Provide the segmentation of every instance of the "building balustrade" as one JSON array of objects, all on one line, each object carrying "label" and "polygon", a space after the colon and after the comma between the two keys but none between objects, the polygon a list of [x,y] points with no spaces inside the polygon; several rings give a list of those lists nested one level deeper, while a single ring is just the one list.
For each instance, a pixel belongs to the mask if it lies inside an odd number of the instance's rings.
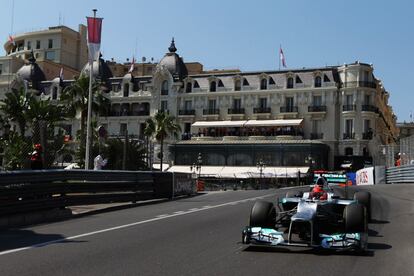
[{"label": "building balustrade", "polygon": [[343,105],[343,111],[356,111],[356,105]]},{"label": "building balustrade", "polygon": [[355,133],[343,133],[343,140],[355,139]]},{"label": "building balustrade", "polygon": [[296,112],[297,114],[298,110],[298,106],[283,106],[281,107],[280,108],[280,112],[283,113],[291,113]]},{"label": "building balustrade", "polygon": [[203,109],[203,115],[219,115],[220,111],[219,109]]},{"label": "building balustrade", "polygon": [[362,134],[363,140],[371,140],[373,138],[373,134],[371,130],[371,132],[369,131],[367,132],[366,132]]},{"label": "building balustrade", "polygon": [[269,107],[258,107],[253,109],[253,113],[271,113],[271,108]]},{"label": "building balustrade", "polygon": [[231,108],[229,109],[228,110],[228,114],[243,114],[245,113],[245,109],[243,108]]},{"label": "building balustrade", "polygon": [[361,108],[362,111],[374,112],[376,113],[378,112],[378,108],[376,106],[370,105],[362,105]]},{"label": "building balustrade", "polygon": [[325,112],[327,111],[327,107],[325,106],[308,106],[308,112]]},{"label": "building balustrade", "polygon": [[363,87],[372,88],[376,88],[376,86],[377,86],[375,82],[367,81],[350,81],[352,82],[347,82],[343,83],[343,87]]},{"label": "building balustrade", "polygon": [[177,115],[195,115],[195,110],[193,109],[185,109],[183,110],[179,110],[179,114]]}]

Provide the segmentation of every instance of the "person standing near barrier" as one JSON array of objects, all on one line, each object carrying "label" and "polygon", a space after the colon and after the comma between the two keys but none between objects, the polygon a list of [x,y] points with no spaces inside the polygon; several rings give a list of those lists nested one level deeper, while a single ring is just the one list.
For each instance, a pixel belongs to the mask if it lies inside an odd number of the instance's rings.
[{"label": "person standing near barrier", "polygon": [[42,151],[42,147],[40,144],[36,144],[35,143],[33,152],[30,154],[31,168],[31,169],[35,170],[39,170],[43,169],[43,164]]},{"label": "person standing near barrier", "polygon": [[102,168],[106,166],[108,161],[107,159],[104,159],[104,154],[102,153],[100,154],[99,154],[95,157],[94,162],[94,170],[102,170]]}]

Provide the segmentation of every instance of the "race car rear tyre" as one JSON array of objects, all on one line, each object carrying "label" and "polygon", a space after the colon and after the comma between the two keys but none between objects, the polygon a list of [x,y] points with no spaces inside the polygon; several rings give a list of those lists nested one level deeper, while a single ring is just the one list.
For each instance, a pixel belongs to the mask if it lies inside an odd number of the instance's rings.
[{"label": "race car rear tyre", "polygon": [[367,226],[366,211],[365,206],[359,203],[355,203],[353,204],[347,205],[344,210],[343,215],[345,229],[344,229],[346,233],[360,233],[368,231],[367,230]]},{"label": "race car rear tyre", "polygon": [[251,227],[274,228],[275,224],[276,216],[276,210],[274,206],[271,202],[261,201],[257,201],[252,208],[250,216],[250,227]]},{"label": "race car rear tyre", "polygon": [[354,194],[354,200],[357,200],[357,202],[365,206],[367,214],[367,219],[370,220],[371,218],[371,195],[369,192],[363,191],[359,191]]}]

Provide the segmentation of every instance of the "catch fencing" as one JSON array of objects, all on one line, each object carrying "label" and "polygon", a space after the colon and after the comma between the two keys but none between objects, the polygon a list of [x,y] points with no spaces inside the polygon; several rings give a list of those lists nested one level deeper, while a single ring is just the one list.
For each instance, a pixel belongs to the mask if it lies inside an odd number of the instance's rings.
[{"label": "catch fencing", "polygon": [[151,199],[171,198],[181,195],[189,195],[196,192],[195,184],[190,174],[161,172],[110,171],[72,170],[41,170],[39,171],[12,171],[0,173],[0,216],[57,208],[64,208],[69,206],[116,202],[134,202]]}]

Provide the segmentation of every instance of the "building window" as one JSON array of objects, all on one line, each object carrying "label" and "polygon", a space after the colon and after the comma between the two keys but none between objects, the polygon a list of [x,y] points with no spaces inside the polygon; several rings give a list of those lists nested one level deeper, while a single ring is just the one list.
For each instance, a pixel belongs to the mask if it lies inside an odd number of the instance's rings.
[{"label": "building window", "polygon": [[364,132],[367,133],[371,131],[372,131],[371,126],[370,120],[364,120]]},{"label": "building window", "polygon": [[48,42],[48,47],[49,49],[53,48],[53,39],[49,39]]},{"label": "building window", "polygon": [[52,99],[52,100],[56,100],[57,99],[58,89],[56,86],[54,88],[53,86]]},{"label": "building window", "polygon": [[286,102],[286,108],[288,112],[292,112],[294,105],[294,98],[292,97],[286,97],[285,104]]},{"label": "building window", "polygon": [[190,100],[186,100],[184,103],[184,109],[187,110],[191,110],[192,108],[192,101]]},{"label": "building window", "polygon": [[327,75],[325,73],[324,75],[324,82],[330,82],[331,81]]},{"label": "building window", "polygon": [[218,87],[224,87],[224,85],[222,81],[223,80],[218,80]]},{"label": "building window", "polygon": [[123,97],[128,97],[129,95],[129,83],[125,83],[124,85],[123,92]]},{"label": "building window", "polygon": [[267,98],[260,98],[259,101],[259,107],[263,109],[266,108],[267,108]]},{"label": "building window", "polygon": [[187,82],[186,89],[186,93],[191,93],[192,91],[192,83],[191,82]]},{"label": "building window", "polygon": [[246,78],[243,78],[243,86],[249,86],[250,85]]},{"label": "building window", "polygon": [[161,100],[161,111],[164,112],[168,112],[168,101],[163,100],[162,102]]},{"label": "building window", "polygon": [[322,104],[322,97],[320,96],[313,96],[313,106],[321,106]]},{"label": "building window", "polygon": [[45,56],[46,59],[49,60],[55,60],[55,51],[46,51]]},{"label": "building window", "polygon": [[27,41],[27,50],[31,50],[32,49],[31,45],[31,41]]},{"label": "building window", "polygon": [[351,119],[346,119],[345,122],[345,137],[343,138],[348,139],[353,139],[353,120]]},{"label": "building window", "polygon": [[114,92],[118,92],[119,90],[119,85],[121,84],[117,83],[113,83],[112,86],[113,93]]},{"label": "building window", "polygon": [[2,68],[3,64],[0,64],[0,76],[2,73]]},{"label": "building window", "polygon": [[161,95],[168,95],[168,82],[169,81],[165,80],[162,82],[161,91]]},{"label": "building window", "polygon": [[275,85],[276,84],[273,78],[271,76],[269,79],[269,85]]},{"label": "building window", "polygon": [[302,81],[300,77],[298,76],[296,76],[296,78],[295,82],[298,83],[302,83]]},{"label": "building window", "polygon": [[41,41],[40,40],[36,40],[36,49],[40,49],[41,45]]},{"label": "building window", "polygon": [[266,90],[267,88],[267,79],[263,78],[260,83],[260,89],[262,90]]},{"label": "building window", "polygon": [[316,87],[321,87],[322,85],[321,81],[321,77],[320,76],[316,76],[315,78],[314,85]]},{"label": "building window", "polygon": [[370,105],[371,101],[371,99],[370,95],[365,95],[364,98],[364,105]]},{"label": "building window", "polygon": [[200,87],[197,81],[194,81],[193,86],[193,88],[200,88]]},{"label": "building window", "polygon": [[369,80],[369,72],[368,71],[364,71],[364,81],[368,82]]},{"label": "building window", "polygon": [[350,156],[354,155],[353,154],[353,148],[352,147],[349,147],[345,148],[345,155]]},{"label": "building window", "polygon": [[210,84],[210,92],[215,92],[216,90],[216,81],[211,81]]},{"label": "building window", "polygon": [[216,100],[214,99],[210,99],[208,102],[208,109],[211,110],[215,110],[216,108]]},{"label": "building window", "polygon": [[238,110],[242,109],[241,108],[241,99],[233,99],[233,109]]},{"label": "building window", "polygon": [[349,105],[353,105],[353,95],[346,95],[346,105],[351,106]]},{"label": "building window", "polygon": [[235,79],[235,83],[234,86],[235,84],[234,89],[236,91],[241,91],[241,82],[238,78],[236,81]]},{"label": "building window", "polygon": [[128,130],[127,128],[127,124],[125,123],[121,123],[120,126],[120,135],[126,135]]},{"label": "building window", "polygon": [[293,78],[291,77],[290,76],[287,80],[287,88],[293,88]]}]

